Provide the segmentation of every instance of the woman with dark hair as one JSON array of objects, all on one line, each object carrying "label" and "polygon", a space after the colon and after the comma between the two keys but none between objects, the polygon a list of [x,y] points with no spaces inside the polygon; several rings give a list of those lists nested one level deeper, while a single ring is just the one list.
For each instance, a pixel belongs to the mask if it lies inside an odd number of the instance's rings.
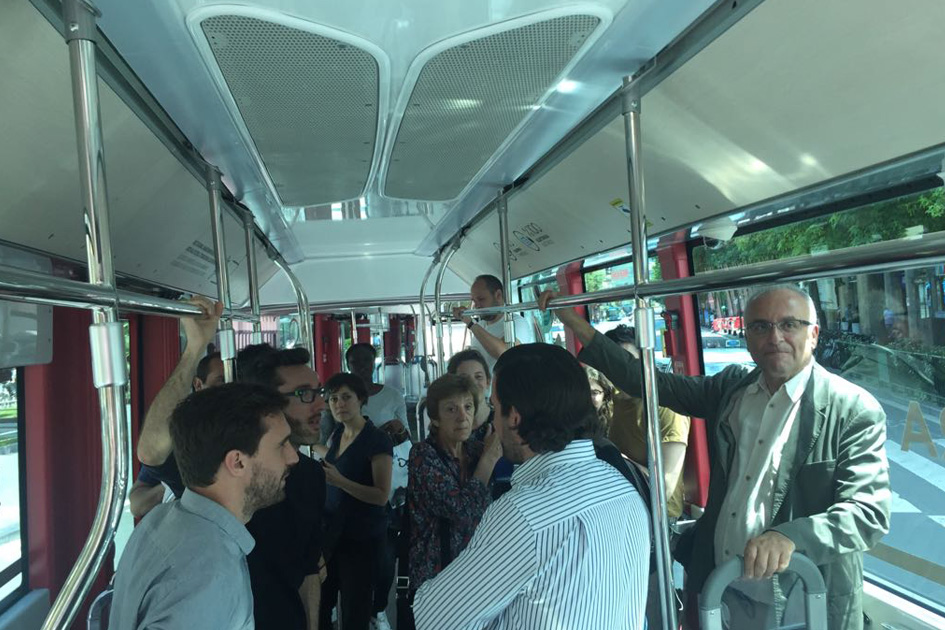
[{"label": "woman with dark hair", "polygon": [[449,361],[447,367],[448,374],[456,374],[468,377],[478,388],[476,414],[473,420],[473,428],[472,437],[480,441],[484,441],[492,422],[493,412],[487,401],[491,386],[491,372],[487,362],[483,355],[477,349],[466,349],[453,355]]},{"label": "woman with dark hair", "polygon": [[488,485],[494,467],[502,452],[501,443],[493,432],[488,435],[485,444],[469,439],[479,399],[479,388],[467,377],[448,374],[434,380],[427,392],[427,409],[431,419],[431,433],[425,441],[415,444],[411,450],[409,461],[408,506],[410,518],[410,586],[414,591],[425,581],[435,576],[465,548],[488,505],[490,497]]},{"label": "woman with dark hair", "polygon": [[602,436],[607,436],[609,432],[611,423],[613,417],[615,388],[609,380],[597,370],[588,366],[583,366],[588,379],[591,391],[591,400],[601,424]]},{"label": "woman with dark hair", "polygon": [[325,386],[331,413],[338,425],[331,435],[323,462],[328,486],[326,502],[328,575],[323,585],[320,610],[320,627],[331,628],[331,613],[340,590],[341,596],[341,621],[345,630],[368,630],[372,615],[375,577],[380,549],[386,535],[387,521],[385,507],[389,497],[392,469],[392,445],[388,436],[363,417],[361,410],[368,398],[368,391],[362,379],[354,374],[340,373],[330,378]]}]

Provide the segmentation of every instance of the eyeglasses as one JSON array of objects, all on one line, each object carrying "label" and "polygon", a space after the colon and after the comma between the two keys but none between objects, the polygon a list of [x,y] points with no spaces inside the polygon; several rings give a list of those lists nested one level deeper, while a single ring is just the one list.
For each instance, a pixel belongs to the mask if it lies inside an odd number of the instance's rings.
[{"label": "eyeglasses", "polygon": [[303,404],[310,404],[318,397],[324,398],[327,394],[327,389],[323,387],[318,388],[302,387],[290,392],[283,393],[284,396],[289,397],[297,397]]},{"label": "eyeglasses", "polygon": [[798,333],[804,328],[814,324],[809,321],[792,318],[788,318],[777,322],[773,322],[762,320],[757,320],[747,324],[746,331],[748,335],[758,337],[767,336],[775,326],[783,334],[787,336],[793,335]]}]

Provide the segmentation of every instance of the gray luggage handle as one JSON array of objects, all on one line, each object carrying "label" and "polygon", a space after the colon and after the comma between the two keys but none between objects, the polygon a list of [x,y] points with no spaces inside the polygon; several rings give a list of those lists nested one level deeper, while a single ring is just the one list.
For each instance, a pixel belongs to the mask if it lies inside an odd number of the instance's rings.
[{"label": "gray luggage handle", "polygon": [[[744,561],[740,555],[715,568],[706,581],[699,598],[699,612],[700,626],[702,630],[723,630],[721,611],[721,601],[723,593],[730,584],[741,577]],[[802,580],[806,593],[806,622],[808,630],[818,630],[827,627],[826,587],[820,570],[811,560],[802,554],[795,552],[791,558],[787,571],[795,573]]]}]

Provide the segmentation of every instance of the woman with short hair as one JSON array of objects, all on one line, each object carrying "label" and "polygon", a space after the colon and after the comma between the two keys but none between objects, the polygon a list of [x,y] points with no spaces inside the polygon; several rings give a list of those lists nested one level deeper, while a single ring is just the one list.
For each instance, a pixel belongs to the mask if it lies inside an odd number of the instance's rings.
[{"label": "woman with short hair", "polygon": [[374,585],[379,551],[385,540],[387,524],[386,506],[391,484],[393,446],[389,437],[364,417],[361,410],[368,398],[367,387],[359,376],[340,372],[331,377],[325,385],[331,414],[338,424],[330,437],[323,464],[328,485],[325,510],[327,525],[328,564],[326,581],[322,585],[320,613],[320,627],[331,628],[331,613],[340,590],[341,598],[341,621],[345,630],[368,630],[373,611]]},{"label": "woman with short hair", "polygon": [[477,387],[479,392],[477,399],[477,408],[473,423],[472,437],[480,441],[484,441],[493,419],[493,411],[487,399],[491,388],[491,372],[485,357],[476,349],[467,349],[454,354],[448,363],[447,370],[448,374],[456,374],[469,377]]},{"label": "woman with short hair", "polygon": [[427,409],[431,419],[431,431],[427,439],[412,446],[409,460],[408,507],[410,518],[410,588],[415,591],[425,581],[435,576],[466,547],[490,500],[489,481],[494,467],[502,452],[501,443],[491,431],[484,443],[469,439],[479,400],[479,388],[467,377],[447,373],[433,382],[427,392]]}]

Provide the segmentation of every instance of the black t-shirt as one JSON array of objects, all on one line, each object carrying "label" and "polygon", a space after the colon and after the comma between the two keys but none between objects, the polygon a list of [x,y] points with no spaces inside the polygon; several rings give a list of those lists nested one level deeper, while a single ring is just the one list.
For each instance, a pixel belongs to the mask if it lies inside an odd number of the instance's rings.
[{"label": "black t-shirt", "polygon": [[167,485],[178,499],[182,496],[184,489],[184,485],[173,453],[170,453],[164,463],[158,466],[141,465],[138,476],[138,481],[154,487],[162,482]]},{"label": "black t-shirt", "polygon": [[[393,445],[387,434],[375,427],[371,421],[366,420],[364,428],[342,454],[338,458],[338,449],[344,425],[340,423],[331,435],[329,449],[325,459],[336,467],[341,474],[357,483],[369,486],[374,485],[372,465],[372,458],[377,455],[393,456]],[[372,505],[359,500],[336,487],[328,486],[325,508],[330,527],[338,539],[353,540],[362,540],[375,537],[384,533],[387,525],[386,506]]]},{"label": "black t-shirt", "polygon": [[322,550],[323,528],[323,512],[326,494],[325,475],[320,463],[300,453],[298,463],[291,471],[286,481],[284,500],[257,512],[247,526],[257,543],[248,557],[248,563],[254,599],[255,626],[259,630],[306,630],[307,622],[299,590],[306,576],[318,573],[318,565]]}]

